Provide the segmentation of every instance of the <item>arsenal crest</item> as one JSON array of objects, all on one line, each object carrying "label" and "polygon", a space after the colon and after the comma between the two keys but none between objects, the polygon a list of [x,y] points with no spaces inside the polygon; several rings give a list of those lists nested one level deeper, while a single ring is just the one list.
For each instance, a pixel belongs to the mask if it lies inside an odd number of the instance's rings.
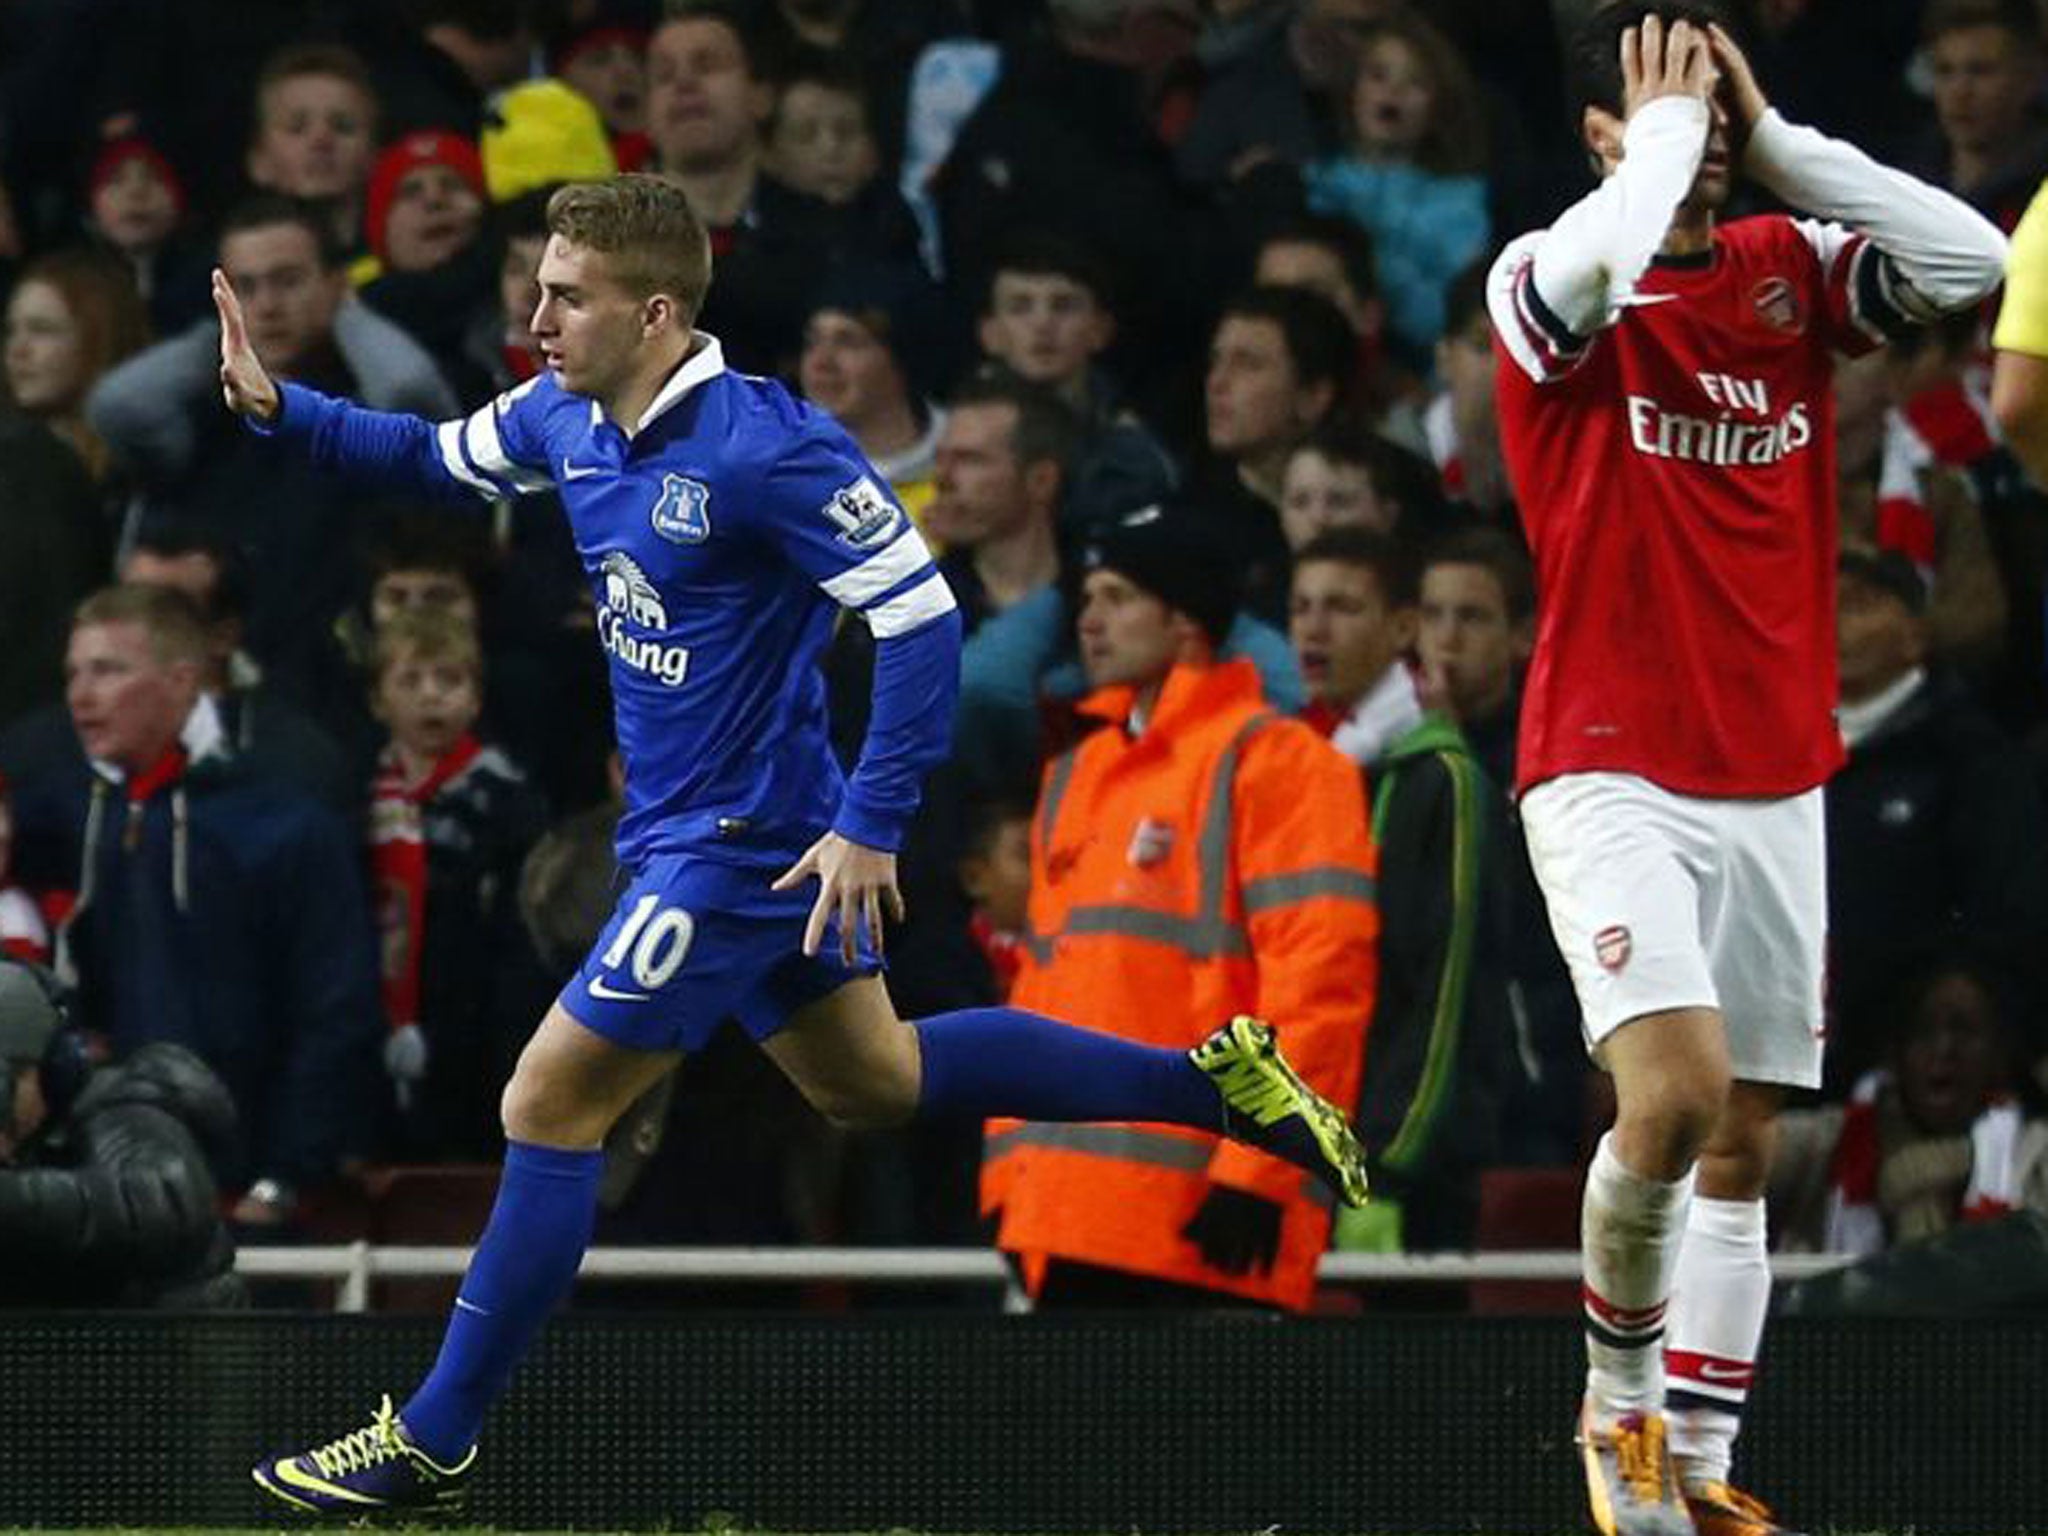
[{"label": "arsenal crest", "polygon": [[1625,925],[1610,925],[1593,936],[1593,947],[1595,956],[1599,964],[1610,973],[1619,973],[1626,965],[1630,957],[1632,946],[1630,930]]},{"label": "arsenal crest", "polygon": [[1767,326],[1783,333],[1796,335],[1804,331],[1806,319],[1804,302],[1791,282],[1783,277],[1771,277],[1760,282],[1752,289],[1751,300],[1756,313]]}]

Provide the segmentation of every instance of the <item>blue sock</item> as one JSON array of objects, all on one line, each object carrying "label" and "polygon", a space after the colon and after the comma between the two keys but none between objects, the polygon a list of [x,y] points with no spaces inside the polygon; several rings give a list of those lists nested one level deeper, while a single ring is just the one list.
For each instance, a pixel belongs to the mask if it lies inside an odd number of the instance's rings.
[{"label": "blue sock", "polygon": [[919,1116],[973,1118],[1000,1116],[1052,1121],[1129,1120],[1179,1124],[1212,1132],[1224,1130],[1224,1112],[1215,1084],[1189,1061],[1184,1050],[1147,1046],[1017,1009],[999,1007],[957,1011],[916,1021],[922,1058]]},{"label": "blue sock", "polygon": [[569,1151],[513,1142],[508,1144],[497,1198],[465,1277],[434,1368],[399,1415],[418,1446],[439,1465],[453,1465],[476,1443],[485,1414],[504,1389],[543,1321],[570,1288],[591,1235],[604,1160],[602,1151]]}]

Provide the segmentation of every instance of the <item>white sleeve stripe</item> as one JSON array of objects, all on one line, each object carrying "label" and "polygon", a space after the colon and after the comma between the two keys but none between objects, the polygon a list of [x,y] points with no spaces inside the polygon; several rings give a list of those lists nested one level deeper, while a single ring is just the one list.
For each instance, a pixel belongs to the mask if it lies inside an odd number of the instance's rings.
[{"label": "white sleeve stripe", "polygon": [[455,420],[439,423],[436,429],[437,446],[445,468],[457,479],[485,496],[495,498],[501,494],[501,489],[471,468],[462,444],[464,421]]},{"label": "white sleeve stripe", "polygon": [[822,590],[843,606],[860,609],[931,562],[929,551],[915,528],[907,527],[898,537],[872,557],[819,583]]},{"label": "white sleeve stripe", "polygon": [[544,490],[552,485],[552,479],[514,462],[504,450],[496,421],[498,406],[496,401],[486,404],[471,415],[465,423],[463,441],[476,469],[495,479],[507,481],[524,490]]},{"label": "white sleeve stripe", "polygon": [[879,640],[908,632],[954,609],[956,605],[949,584],[935,571],[930,577],[907,591],[867,610],[863,614],[875,638]]}]

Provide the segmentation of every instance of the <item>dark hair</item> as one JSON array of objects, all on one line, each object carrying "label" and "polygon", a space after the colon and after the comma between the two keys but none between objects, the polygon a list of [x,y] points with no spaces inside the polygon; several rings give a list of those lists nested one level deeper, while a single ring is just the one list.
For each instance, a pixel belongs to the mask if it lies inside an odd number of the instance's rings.
[{"label": "dark hair", "polygon": [[1393,39],[1407,46],[1431,80],[1430,119],[1416,150],[1416,161],[1423,169],[1446,175],[1469,175],[1483,171],[1487,157],[1486,137],[1477,84],[1460,54],[1443,33],[1416,12],[1398,7],[1363,30],[1357,37],[1352,66],[1345,76],[1343,120],[1349,125],[1357,87],[1369,51],[1382,40]]},{"label": "dark hair", "polygon": [[1376,496],[1399,507],[1399,526],[1405,530],[1435,526],[1445,512],[1438,471],[1429,460],[1348,418],[1338,417],[1319,423],[1289,453],[1314,452],[1333,463],[1363,469]]},{"label": "dark hair", "polygon": [[1388,608],[1413,607],[1419,602],[1420,568],[1411,548],[1399,538],[1365,527],[1352,525],[1329,528],[1315,535],[1294,556],[1293,567],[1296,572],[1313,563],[1341,564],[1370,570]]},{"label": "dark hair", "polygon": [[1997,28],[2006,32],[2027,47],[2039,51],[2043,38],[2043,18],[2035,0],[1931,0],[1922,17],[1920,39],[1923,45],[1929,45],[1951,32],[1979,28]]},{"label": "dark hair", "polygon": [[1488,252],[1460,271],[1445,290],[1445,311],[1443,333],[1447,339],[1463,331],[1476,316],[1489,315],[1486,290],[1487,282],[1493,260],[1493,252]]},{"label": "dark hair", "polygon": [[1306,244],[1325,248],[1337,256],[1350,285],[1362,300],[1376,299],[1380,292],[1376,252],[1371,234],[1362,226],[1334,214],[1302,214],[1265,234],[1259,241],[1259,251],[1278,243]]},{"label": "dark hair", "polygon": [[767,56],[763,38],[756,26],[754,9],[730,0],[667,0],[649,38],[673,24],[689,21],[710,21],[726,26],[737,42],[749,77],[756,82],[768,79]]},{"label": "dark hair", "polygon": [[487,595],[491,572],[489,546],[483,534],[466,521],[435,512],[406,512],[395,516],[366,550],[367,587],[394,571],[435,571],[458,575],[481,603]]},{"label": "dark hair", "polygon": [[1498,527],[1482,526],[1459,530],[1428,547],[1421,564],[1424,574],[1433,567],[1452,564],[1482,567],[1492,574],[1500,588],[1510,625],[1518,626],[1529,621],[1535,610],[1535,591],[1530,560],[1522,543],[1514,536]]},{"label": "dark hair", "polygon": [[995,282],[1001,276],[1058,276],[1087,289],[1100,307],[1113,311],[1117,288],[1108,262],[1097,249],[1060,233],[1040,228],[1023,228],[1004,242],[990,268],[980,313],[993,313]]},{"label": "dark hair", "polygon": [[1888,1052],[1897,1052],[1911,1036],[1920,1010],[1940,982],[1959,977],[1972,982],[1987,998],[2000,1050],[2005,1056],[2006,1088],[2016,1094],[2030,1111],[2040,1109],[2042,1092],[2025,1068],[2025,1058],[2039,1048],[2038,1031],[2030,1027],[2026,993],[2012,962],[1997,945],[1961,936],[1951,930],[1912,946],[1892,970],[1893,985],[1884,1038]]},{"label": "dark hair", "polygon": [[340,269],[347,257],[327,212],[318,202],[267,191],[253,194],[232,207],[222,221],[216,249],[223,249],[230,236],[289,224],[305,230],[315,242],[317,257],[322,270],[330,272]]},{"label": "dark hair", "polygon": [[1020,377],[1000,365],[980,369],[955,389],[947,404],[950,411],[976,406],[1007,405],[1017,413],[1012,439],[1012,450],[1020,466],[1052,460],[1065,476],[1080,447],[1081,429],[1072,410],[1052,392]]},{"label": "dark hair", "polygon": [[1019,820],[1029,823],[1034,813],[1034,806],[1029,798],[1019,794],[996,792],[971,798],[962,811],[958,858],[988,858],[1003,827]]},{"label": "dark hair", "polygon": [[1222,309],[1217,324],[1232,318],[1262,319],[1273,323],[1280,330],[1299,385],[1329,382],[1336,390],[1331,414],[1342,411],[1350,395],[1357,356],[1355,335],[1348,320],[1332,301],[1307,289],[1266,284],[1242,292]]},{"label": "dark hair", "polygon": [[1619,117],[1623,110],[1623,84],[1619,56],[1622,34],[1654,16],[1667,25],[1681,19],[1702,27],[1712,23],[1732,31],[1729,20],[1712,0],[1615,0],[1588,13],[1576,29],[1567,48],[1566,72],[1572,88],[1575,136],[1585,107],[1599,107]]},{"label": "dark hair", "polygon": [[146,554],[168,560],[197,555],[211,562],[216,573],[202,614],[209,624],[247,618],[249,587],[247,565],[238,546],[222,532],[204,525],[175,520],[161,519],[143,522],[134,539],[129,554]]},{"label": "dark hair", "polygon": [[811,84],[855,98],[867,114],[871,109],[871,92],[868,80],[856,61],[845,53],[799,42],[782,51],[775,60],[771,74],[777,95],[771,121],[781,113],[783,92],[798,84]]}]

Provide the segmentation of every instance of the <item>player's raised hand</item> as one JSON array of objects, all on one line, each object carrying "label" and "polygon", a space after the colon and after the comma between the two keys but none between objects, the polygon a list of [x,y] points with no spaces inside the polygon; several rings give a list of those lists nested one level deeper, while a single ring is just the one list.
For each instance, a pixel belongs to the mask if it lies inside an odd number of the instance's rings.
[{"label": "player's raised hand", "polygon": [[1667,30],[1661,18],[1652,15],[1622,34],[1619,49],[1623,86],[1624,118],[1631,118],[1647,102],[1669,96],[1689,96],[1706,102],[1718,84],[1719,76],[1707,33],[1686,20],[1677,20]]},{"label": "player's raised hand", "polygon": [[830,831],[811,846],[797,863],[774,881],[772,890],[788,890],[816,875],[820,885],[804,934],[803,953],[816,955],[829,921],[837,915],[841,956],[849,967],[855,962],[857,939],[863,923],[877,955],[884,949],[883,913],[900,921],[906,909],[897,885],[896,855],[853,842]]},{"label": "player's raised hand", "polygon": [[251,346],[240,302],[224,273],[217,267],[212,271],[212,291],[220,323],[221,366],[220,375],[224,400],[229,409],[242,416],[267,421],[274,420],[282,404],[279,392]]},{"label": "player's raised hand", "polygon": [[1769,105],[1746,58],[1730,34],[1717,22],[1708,27],[1711,50],[1719,73],[1726,79],[1739,133],[1745,138],[1769,109]]}]

